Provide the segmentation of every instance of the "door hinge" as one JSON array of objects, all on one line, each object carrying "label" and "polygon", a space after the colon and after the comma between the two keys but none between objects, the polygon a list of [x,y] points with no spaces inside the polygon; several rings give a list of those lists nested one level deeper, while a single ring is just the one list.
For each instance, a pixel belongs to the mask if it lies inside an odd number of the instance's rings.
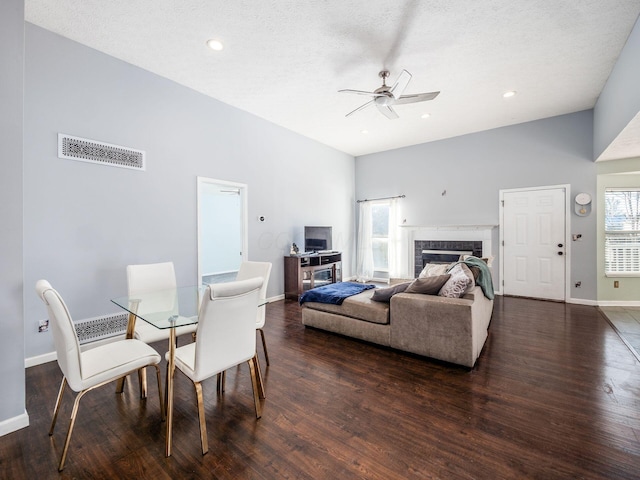
[{"label": "door hinge", "polygon": [[505,245],[504,240],[501,242],[502,247],[503,246]]},{"label": "door hinge", "polygon": [[501,202],[502,207],[504,207],[505,203],[504,199],[503,201],[502,199]]}]

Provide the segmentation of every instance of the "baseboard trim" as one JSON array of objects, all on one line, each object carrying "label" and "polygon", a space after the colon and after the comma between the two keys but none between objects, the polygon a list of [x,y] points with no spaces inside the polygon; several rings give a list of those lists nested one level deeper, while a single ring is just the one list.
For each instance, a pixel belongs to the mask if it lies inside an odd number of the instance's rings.
[{"label": "baseboard trim", "polygon": [[632,307],[640,307],[640,301],[634,300],[627,301],[617,300],[619,301],[613,300],[603,300],[597,302],[597,306],[609,306]]},{"label": "baseboard trim", "polygon": [[55,351],[36,356],[25,358],[25,369],[30,367],[39,365],[53,361],[57,360],[57,355]]},{"label": "baseboard trim", "polygon": [[570,298],[566,300],[566,303],[574,304],[578,304],[590,306],[598,306],[598,302],[594,300],[585,299],[577,298]]},{"label": "baseboard trim", "polygon": [[3,436],[13,432],[29,426],[29,418],[28,414],[25,409],[23,414],[11,418],[0,422],[0,436]]}]

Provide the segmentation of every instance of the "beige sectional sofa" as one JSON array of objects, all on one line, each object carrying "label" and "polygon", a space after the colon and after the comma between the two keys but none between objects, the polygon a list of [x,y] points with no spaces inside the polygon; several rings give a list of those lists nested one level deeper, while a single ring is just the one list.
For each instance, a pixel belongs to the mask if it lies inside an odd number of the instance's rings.
[{"label": "beige sectional sofa", "polygon": [[473,368],[484,346],[493,308],[493,300],[486,299],[480,286],[475,286],[461,298],[453,298],[413,293],[400,293],[393,296],[389,303],[371,301],[374,289],[349,297],[340,305],[311,302],[304,303],[302,307],[302,323],[306,326],[317,328],[409,352]]}]

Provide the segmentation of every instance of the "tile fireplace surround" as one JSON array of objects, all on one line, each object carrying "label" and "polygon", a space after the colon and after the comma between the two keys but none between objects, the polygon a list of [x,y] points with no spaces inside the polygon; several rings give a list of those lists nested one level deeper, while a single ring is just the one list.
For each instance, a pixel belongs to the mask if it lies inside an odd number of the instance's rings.
[{"label": "tile fireplace surround", "polygon": [[492,256],[492,234],[497,225],[438,225],[436,226],[403,226],[404,231],[407,242],[407,252],[412,252],[408,260],[409,271],[417,277],[423,268],[422,251],[427,250],[472,251],[475,256]]}]

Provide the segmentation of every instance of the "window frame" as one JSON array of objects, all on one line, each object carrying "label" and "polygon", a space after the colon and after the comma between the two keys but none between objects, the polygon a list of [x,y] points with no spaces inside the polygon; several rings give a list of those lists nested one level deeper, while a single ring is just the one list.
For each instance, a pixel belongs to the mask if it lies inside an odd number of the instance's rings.
[{"label": "window frame", "polygon": [[[612,187],[604,189],[604,272],[606,277],[640,277],[640,187]],[[635,193],[637,198],[635,200],[635,212],[625,214],[626,218],[622,223],[623,228],[608,229],[607,226],[613,224],[609,218],[610,214],[609,209],[609,194],[624,193],[624,192]],[[623,258],[615,261],[611,258],[620,255],[616,250],[627,250],[627,253],[622,256],[628,255],[628,259]],[[636,228],[624,228],[624,223],[629,223]],[[611,262],[615,262],[615,267],[622,267],[622,269],[612,269]],[[625,270],[624,267],[625,261],[631,269]]]}]

